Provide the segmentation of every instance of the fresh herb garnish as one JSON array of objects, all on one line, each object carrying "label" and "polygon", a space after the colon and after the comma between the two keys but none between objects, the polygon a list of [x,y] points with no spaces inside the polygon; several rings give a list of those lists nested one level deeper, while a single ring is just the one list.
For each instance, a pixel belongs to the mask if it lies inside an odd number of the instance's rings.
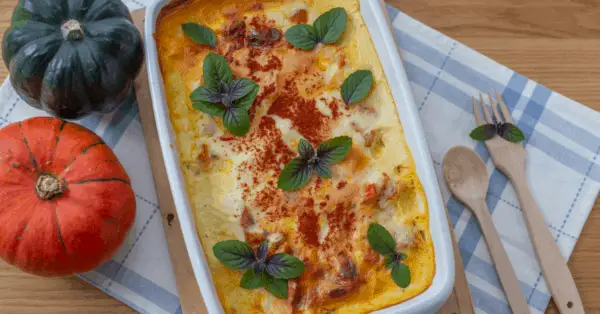
[{"label": "fresh herb garnish", "polygon": [[211,48],[215,48],[217,38],[214,32],[209,28],[205,26],[199,24],[193,23],[185,23],[181,25],[182,29],[186,36],[187,36],[193,41],[198,44],[210,46]]},{"label": "fresh herb garnish", "polygon": [[288,279],[298,278],[304,271],[305,266],[303,262],[292,255],[281,253],[268,257],[268,242],[266,241],[260,244],[257,248],[255,252],[250,245],[244,242],[236,240],[227,240],[215,244],[213,248],[213,253],[222,264],[231,269],[242,270],[246,270],[240,281],[240,287],[247,289],[256,289],[262,287],[277,297],[284,299],[288,297]]},{"label": "fresh herb garnish", "polygon": [[498,135],[510,142],[515,143],[519,143],[525,139],[524,133],[515,125],[510,123],[499,123],[495,124],[486,124],[479,126],[473,130],[470,134],[471,138],[478,141],[486,141],[493,138],[494,136]]},{"label": "fresh herb garnish", "polygon": [[385,264],[386,268],[392,268],[391,273],[393,281],[401,288],[407,288],[410,284],[410,268],[401,262],[407,258],[406,255],[400,252],[396,252],[396,244],[391,234],[382,226],[376,223],[371,223],[367,233],[367,238],[370,245],[373,249],[385,257]]},{"label": "fresh herb garnish", "polygon": [[212,116],[222,117],[224,125],[229,132],[237,136],[242,136],[246,134],[250,127],[250,118],[248,112],[254,101],[259,91],[259,85],[250,79],[242,78],[234,80],[230,67],[224,57],[214,53],[210,53],[204,60],[203,68],[205,85],[198,88],[190,95],[194,108]]},{"label": "fresh herb garnish", "polygon": [[359,70],[350,75],[344,82],[341,88],[341,94],[344,101],[346,105],[350,105],[359,102],[365,98],[369,93],[373,85],[373,76],[371,71],[365,70]]},{"label": "fresh herb garnish", "polygon": [[344,8],[334,8],[318,17],[313,24],[314,30],[317,37],[321,43],[332,43],[337,42],[343,33],[346,27],[347,21],[347,14]]},{"label": "fresh herb garnish", "polygon": [[344,8],[335,8],[318,17],[315,21],[313,26],[305,24],[299,24],[292,27],[286,31],[285,36],[286,40],[291,43],[294,47],[304,50],[312,50],[319,43],[324,43],[324,44],[337,42],[345,30],[347,23],[347,14]]},{"label": "fresh herb garnish", "polygon": [[292,191],[300,189],[306,185],[315,171],[321,178],[331,178],[331,165],[341,161],[349,154],[352,144],[352,138],[345,136],[340,136],[321,143],[315,151],[311,143],[304,139],[301,139],[298,145],[299,157],[295,158],[285,166],[279,176],[278,183],[278,188],[287,191]]}]

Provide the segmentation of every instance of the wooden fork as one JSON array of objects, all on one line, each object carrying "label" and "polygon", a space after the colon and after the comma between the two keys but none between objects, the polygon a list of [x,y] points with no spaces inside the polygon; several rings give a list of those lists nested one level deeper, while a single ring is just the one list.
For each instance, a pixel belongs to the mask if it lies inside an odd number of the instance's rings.
[{"label": "wooden fork", "polygon": [[[512,143],[498,136],[484,142],[485,143],[495,166],[507,176],[513,185],[520,201],[530,236],[545,279],[554,300],[561,313],[584,313],[584,308],[576,286],[566,262],[552,236],[526,182],[525,169],[526,153],[521,143]],[[492,116],[481,94],[479,95],[484,117],[482,117],[477,101],[473,97],[473,107],[477,125],[503,123],[514,123],[509,111],[500,94],[495,89],[496,102],[491,94],[487,94],[493,112]]]}]

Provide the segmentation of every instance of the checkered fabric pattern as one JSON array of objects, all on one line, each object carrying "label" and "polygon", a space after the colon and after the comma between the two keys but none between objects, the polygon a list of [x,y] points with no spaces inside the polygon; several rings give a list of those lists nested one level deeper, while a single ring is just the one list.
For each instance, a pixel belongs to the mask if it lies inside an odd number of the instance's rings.
[{"label": "checkered fabric pattern", "polygon": [[[567,258],[573,249],[600,189],[600,114],[589,109],[522,76],[426,26],[389,6],[389,11],[426,133],[433,159],[442,183],[440,163],[446,151],[457,144],[472,147],[485,159],[491,174],[490,187],[487,200],[494,222],[519,278],[522,289],[533,313],[543,313],[550,298],[534,253],[514,191],[503,175],[493,168],[484,145],[472,141],[467,135],[475,125],[472,115],[471,96],[495,88],[502,94],[519,126],[527,136],[525,144],[529,160],[527,173],[532,191],[563,254]],[[97,269],[79,276],[142,313],[182,313],[168,252],[137,107],[133,99],[130,104],[119,107],[115,112],[107,115],[92,115],[78,122],[100,135],[114,150],[130,174],[138,203],[137,217],[132,231],[119,252],[108,262]],[[446,187],[441,186],[465,267],[474,303],[478,313],[500,314],[511,313],[475,218],[450,196]],[[9,123],[45,114],[26,105],[16,94],[8,81],[0,89],[0,127]],[[152,0],[124,0],[131,10],[143,7]]]}]

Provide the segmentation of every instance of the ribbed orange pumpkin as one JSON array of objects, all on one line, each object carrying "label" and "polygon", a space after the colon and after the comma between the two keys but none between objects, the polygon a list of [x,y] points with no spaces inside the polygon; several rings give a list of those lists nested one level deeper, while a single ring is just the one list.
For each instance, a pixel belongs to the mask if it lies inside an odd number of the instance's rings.
[{"label": "ribbed orange pumpkin", "polygon": [[111,149],[95,134],[82,126],[53,118],[39,117],[8,125],[0,130],[0,258],[27,272],[43,276],[64,276],[91,270],[110,258],[123,242],[134,220],[136,203],[128,175]]}]

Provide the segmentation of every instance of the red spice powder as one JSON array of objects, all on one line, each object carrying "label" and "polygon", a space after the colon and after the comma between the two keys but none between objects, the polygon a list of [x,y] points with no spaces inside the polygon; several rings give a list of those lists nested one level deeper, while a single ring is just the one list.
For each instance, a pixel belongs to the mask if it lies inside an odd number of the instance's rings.
[{"label": "red spice powder", "polygon": [[264,173],[270,170],[278,171],[280,169],[280,165],[288,163],[296,154],[296,153],[290,150],[283,140],[281,133],[277,127],[274,119],[266,116],[262,118],[257,131],[252,136],[251,142],[266,144],[261,147],[262,151],[257,151],[255,155],[256,159],[254,165],[254,167],[258,173]]},{"label": "red spice powder", "polygon": [[260,209],[263,212],[268,210],[270,206],[276,205],[280,199],[278,191],[272,187],[268,187],[257,193],[257,195],[254,201],[254,205]]},{"label": "red spice powder", "polygon": [[253,59],[249,56],[247,60],[247,66],[251,74],[257,72],[261,71],[262,72],[269,72],[275,70],[280,70],[282,67],[282,63],[280,59],[276,56],[275,55],[271,55],[266,65],[262,65],[254,59]]},{"label": "red spice powder", "polygon": [[282,118],[290,120],[295,128],[300,134],[314,145],[318,145],[327,138],[329,134],[326,129],[329,118],[319,111],[317,107],[315,99],[305,99],[299,95],[296,87],[288,81],[285,90],[279,94],[269,109],[267,114],[276,115]]},{"label": "red spice powder", "polygon": [[319,233],[318,216],[313,209],[314,205],[314,201],[311,199],[307,199],[304,207],[304,211],[299,215],[298,220],[298,232],[302,235],[303,239],[308,245],[317,246],[319,245],[318,236]]},{"label": "red spice powder", "polygon": [[328,103],[328,107],[329,107],[332,113],[332,118],[335,120],[339,118],[342,114],[340,111],[340,101],[337,99],[333,99],[332,101]]},{"label": "red spice powder", "polygon": [[259,107],[262,101],[271,95],[276,91],[276,87],[275,84],[272,84],[260,89],[259,95],[255,98],[255,99],[250,109],[249,110],[249,115],[251,120],[253,120],[255,116],[257,108]]},{"label": "red spice powder", "polygon": [[329,231],[325,241],[335,243],[335,245],[339,245],[346,240],[349,239],[349,235],[355,227],[356,215],[351,209],[351,203],[347,202],[341,202],[337,203],[335,209],[331,212],[327,213],[327,217],[329,225]]}]

